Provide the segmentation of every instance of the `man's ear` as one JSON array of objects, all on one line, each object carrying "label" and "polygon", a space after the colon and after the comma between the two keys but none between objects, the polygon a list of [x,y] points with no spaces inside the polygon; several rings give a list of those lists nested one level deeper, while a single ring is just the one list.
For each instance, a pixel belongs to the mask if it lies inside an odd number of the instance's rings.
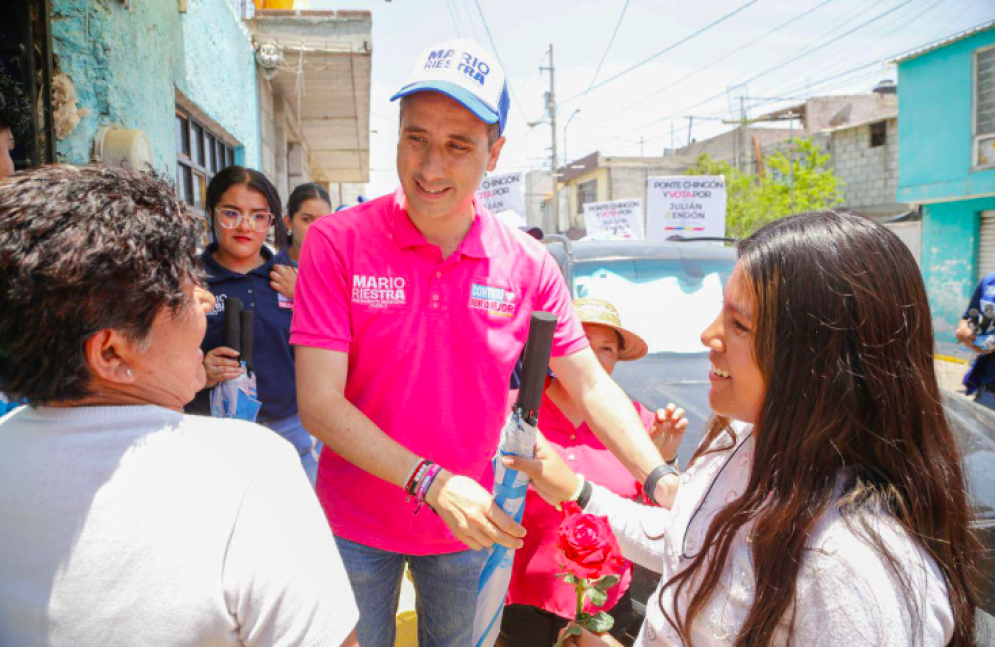
[{"label": "man's ear", "polygon": [[490,148],[488,156],[487,172],[493,172],[497,165],[501,151],[506,141],[506,137],[499,137]]},{"label": "man's ear", "polygon": [[91,374],[95,380],[123,384],[132,384],[135,380],[129,361],[132,355],[132,343],[120,333],[111,329],[103,329],[87,338],[84,347],[84,355]]}]

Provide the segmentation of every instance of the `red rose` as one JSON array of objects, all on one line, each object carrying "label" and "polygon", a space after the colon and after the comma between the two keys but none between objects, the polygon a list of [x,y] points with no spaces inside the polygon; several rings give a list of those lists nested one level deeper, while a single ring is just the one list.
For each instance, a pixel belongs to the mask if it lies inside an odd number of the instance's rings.
[{"label": "red rose", "polygon": [[575,502],[563,503],[564,520],[559,526],[556,543],[565,558],[561,563],[568,572],[578,577],[594,581],[605,575],[622,573],[625,563],[616,539],[606,517],[602,517],[583,513]]}]

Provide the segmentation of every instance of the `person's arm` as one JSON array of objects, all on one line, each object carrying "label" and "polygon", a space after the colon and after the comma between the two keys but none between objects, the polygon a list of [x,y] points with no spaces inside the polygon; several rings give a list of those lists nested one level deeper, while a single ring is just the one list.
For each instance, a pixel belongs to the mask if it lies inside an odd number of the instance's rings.
[{"label": "person's arm", "polygon": [[[585,420],[598,438],[620,461],[639,482],[644,482],[652,470],[662,462],[659,451],[646,431],[636,411],[628,397],[603,369],[591,349],[587,349],[551,359],[550,366],[574,403],[579,407]],[[654,498],[660,505],[670,508],[680,481],[676,475],[667,475],[659,481]]]},{"label": "person's arm", "polygon": [[[344,397],[344,392],[348,371],[348,354],[343,352],[304,346],[296,346],[296,370],[299,413],[304,427],[341,457],[382,480],[402,488],[410,470],[420,458],[385,434],[375,423]],[[483,487],[468,477],[453,474],[444,468],[433,482],[426,496],[427,503],[435,509],[457,539],[476,550],[498,543],[510,548],[520,548],[525,531],[501,509]]]},{"label": "person's arm", "polygon": [[[672,517],[669,510],[641,505],[631,500],[626,499],[592,483],[592,495],[583,512],[607,517],[625,558],[655,572],[660,572],[663,552],[662,536],[669,525]],[[535,457],[531,459],[514,456],[503,457],[502,461],[506,466],[522,472],[530,477],[533,489],[549,504],[556,506],[569,499],[577,489],[578,476],[540,432],[536,439]]]},{"label": "person's arm", "polygon": [[981,293],[983,286],[983,282],[978,284],[966,309],[955,331],[955,338],[967,347],[978,354],[984,351],[975,344],[976,335],[968,324],[969,313],[971,309],[976,309],[980,311],[980,303]]}]

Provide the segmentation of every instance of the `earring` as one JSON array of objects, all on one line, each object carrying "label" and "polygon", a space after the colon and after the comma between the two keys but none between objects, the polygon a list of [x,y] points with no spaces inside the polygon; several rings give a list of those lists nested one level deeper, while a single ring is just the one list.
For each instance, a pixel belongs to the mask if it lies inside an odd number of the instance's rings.
[{"label": "earring", "polygon": [[126,369],[126,374],[128,377],[132,377],[132,371],[129,367],[129,369]]}]

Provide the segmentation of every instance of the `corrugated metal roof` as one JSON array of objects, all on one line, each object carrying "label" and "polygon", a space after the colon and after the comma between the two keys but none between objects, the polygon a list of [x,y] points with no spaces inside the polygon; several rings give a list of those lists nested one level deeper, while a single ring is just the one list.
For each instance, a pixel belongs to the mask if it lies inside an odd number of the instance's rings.
[{"label": "corrugated metal roof", "polygon": [[967,38],[981,32],[988,31],[995,28],[995,20],[992,20],[955,35],[950,36],[910,51],[890,61],[893,65],[916,58],[927,53]]}]

